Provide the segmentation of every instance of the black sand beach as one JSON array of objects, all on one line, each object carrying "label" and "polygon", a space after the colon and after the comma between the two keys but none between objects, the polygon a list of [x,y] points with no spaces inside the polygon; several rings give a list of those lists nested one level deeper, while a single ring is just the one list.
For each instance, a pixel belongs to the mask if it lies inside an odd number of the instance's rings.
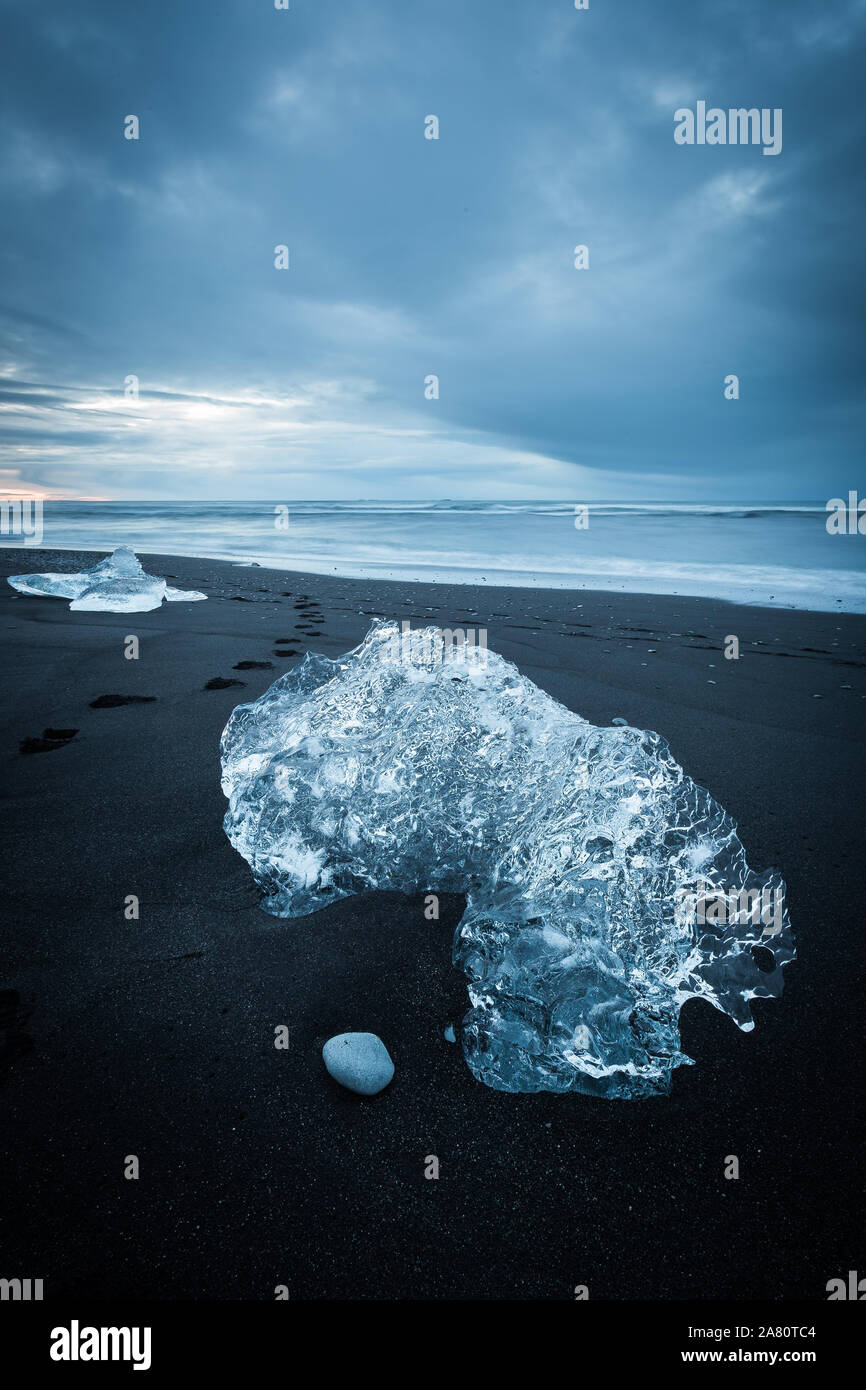
[{"label": "black sand beach", "polygon": [[[866,691],[866,617],[738,607],[707,599],[346,580],[166,556],[144,558],[146,570],[210,595],[207,602],[130,615],[71,613],[65,601],[18,596],[4,581],[10,573],[89,566],[100,556],[26,549],[0,551],[4,686],[5,896],[2,949],[3,1272],[44,1278],[46,1297],[272,1300],[279,1284],[295,1299],[570,1299],[585,1284],[592,1299],[826,1299],[826,1281],[862,1266],[863,932],[860,917]],[[439,922],[425,921],[422,895],[367,894],[303,920],[281,922],[262,912],[250,872],[223,835],[218,737],[234,705],[257,696],[307,648],[335,656],[356,645],[376,616],[488,628],[488,644],[564,703],[599,725],[619,716],[665,735],[682,766],[736,817],[751,866],[782,870],[799,951],[780,1001],[757,1001],[752,1034],[695,1000],[681,1014],[683,1045],[698,1065],[676,1072],[670,1098],[631,1102],[496,1093],[478,1084],[442,1030],[466,1011],[465,979],[450,966],[451,935],[463,907],[450,898]],[[378,1031],[397,1063],[394,1083],[373,1101],[343,1092],[324,1072],[320,1047],[333,1032]],[[725,1156],[739,1156],[740,1180],[724,1180]],[[723,658],[728,634],[740,637],[741,660]],[[139,660],[124,659],[125,635],[140,637]],[[124,1180],[126,1155],[139,1157],[139,1181]],[[273,1046],[276,1025],[291,1029],[287,1052]],[[436,1154],[441,1178],[425,1180],[425,1156]],[[140,920],[124,919],[129,894],[140,899]],[[92,707],[105,694],[148,699]],[[244,684],[206,690],[215,677]]]}]

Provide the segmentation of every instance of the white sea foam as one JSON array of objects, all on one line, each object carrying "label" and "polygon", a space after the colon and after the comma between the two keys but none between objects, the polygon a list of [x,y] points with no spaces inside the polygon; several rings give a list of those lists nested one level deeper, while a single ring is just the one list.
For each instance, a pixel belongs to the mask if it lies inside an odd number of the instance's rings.
[{"label": "white sea foam", "polygon": [[[694,595],[802,609],[866,612],[866,541],[859,535],[828,535],[825,502],[753,503],[590,502],[586,529],[574,528],[575,501],[476,502],[461,500],[418,501],[159,503],[45,503],[44,541],[54,548],[103,548],[106,543],[134,543],[138,552],[204,556],[267,567],[360,577]],[[288,509],[288,527],[274,525],[277,505]]]}]

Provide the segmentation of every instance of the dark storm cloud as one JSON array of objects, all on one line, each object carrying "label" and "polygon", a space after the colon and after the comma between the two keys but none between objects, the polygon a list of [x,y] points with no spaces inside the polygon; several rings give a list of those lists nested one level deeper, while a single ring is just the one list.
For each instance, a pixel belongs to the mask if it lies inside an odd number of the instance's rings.
[{"label": "dark storm cloud", "polygon": [[[820,496],[851,487],[862,429],[863,309],[860,221],[864,123],[859,96],[866,9],[862,0],[754,5],[750,0],[595,0],[581,13],[566,0],[441,0],[433,6],[396,0],[296,0],[284,13],[265,0],[1,4],[5,68],[0,107],[0,242],[7,313],[0,318],[7,462],[35,481],[108,495],[353,495]],[[759,147],[677,147],[674,111],[702,100],[721,107],[783,108],[783,153],[767,159]],[[123,118],[133,112],[142,122],[139,142],[123,140]],[[723,379],[735,372],[742,382],[739,402],[723,400]],[[590,270],[573,269],[575,244],[590,246]],[[274,270],[273,248],[290,246],[291,270]],[[439,116],[440,140],[422,138],[426,115]],[[52,382],[43,398],[22,390],[21,380]],[[424,378],[439,375],[440,399],[424,400]],[[139,378],[140,401],[123,398],[128,376]]]}]

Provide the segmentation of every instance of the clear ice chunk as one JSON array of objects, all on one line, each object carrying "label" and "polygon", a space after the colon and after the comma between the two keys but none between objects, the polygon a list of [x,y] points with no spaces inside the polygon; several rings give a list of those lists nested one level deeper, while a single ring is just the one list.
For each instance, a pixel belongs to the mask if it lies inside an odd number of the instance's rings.
[{"label": "clear ice chunk", "polygon": [[135,612],[150,611],[161,606],[162,601],[197,601],[206,599],[207,595],[198,591],[186,591],[170,588],[163,579],[146,574],[133,551],[128,546],[121,546],[89,570],[77,573],[55,573],[31,574],[7,577],[9,584],[21,593],[36,596],[51,596],[71,599],[70,608],[79,611]]},{"label": "clear ice chunk", "polygon": [[190,601],[201,601],[207,599],[207,595],[201,591],[182,590],[166,585],[164,596],[167,602]]},{"label": "clear ice chunk", "polygon": [[264,892],[262,906],[277,917],[299,917],[346,896],[370,889],[466,893],[466,909],[454,935],[454,960],[467,974],[471,1006],[459,1030],[466,1060],[478,1079],[505,1092],[569,1091],[627,1099],[668,1092],[673,1069],[692,1062],[680,1049],[679,1010],[688,998],[703,998],[749,1031],[751,999],[779,996],[794,949],[780,877],[750,871],[732,818],[681,770],[660,735],[631,727],[596,727],[551,698],[496,653],[452,646],[444,657],[436,629],[428,629],[409,662],[396,625],[376,621],[361,646],[336,661],[312,653],[252,703],[236,707],[222,735],[222,785],[229,802],[224,828]]}]

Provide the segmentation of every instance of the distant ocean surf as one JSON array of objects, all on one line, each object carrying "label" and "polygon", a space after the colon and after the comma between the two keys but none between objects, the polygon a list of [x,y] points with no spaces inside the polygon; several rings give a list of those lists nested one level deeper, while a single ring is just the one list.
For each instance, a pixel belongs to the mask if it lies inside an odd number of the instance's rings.
[{"label": "distant ocean surf", "polygon": [[[866,611],[866,540],[863,536],[827,534],[825,502],[781,504],[588,504],[588,524],[580,529],[574,502],[241,502],[171,503],[51,501],[44,504],[42,546],[52,548],[107,550],[124,543],[140,554],[157,553],[201,556],[318,573],[362,577],[710,596],[741,602],[826,611]],[[22,544],[19,536],[3,535],[4,545]]]}]

